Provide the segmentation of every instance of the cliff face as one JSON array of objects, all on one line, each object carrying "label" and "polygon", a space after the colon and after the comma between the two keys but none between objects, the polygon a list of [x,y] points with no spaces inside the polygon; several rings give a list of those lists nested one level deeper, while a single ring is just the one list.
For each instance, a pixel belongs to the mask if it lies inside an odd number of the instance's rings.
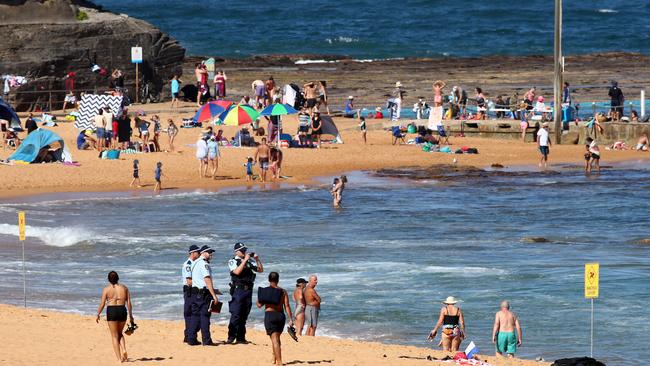
[{"label": "cliff face", "polygon": [[[125,16],[103,11],[99,8],[80,7],[88,16],[87,20],[79,21],[74,18],[66,20],[62,14],[57,21],[44,20],[39,17],[19,17],[15,23],[0,22],[0,32],[3,36],[0,46],[0,74],[8,73],[27,76],[32,82],[20,90],[63,89],[63,77],[70,71],[76,72],[76,89],[95,89],[102,91],[108,87],[108,78],[91,72],[91,65],[96,64],[110,72],[114,69],[121,69],[126,76],[125,80],[127,87],[133,85],[135,78],[135,65],[131,63],[131,46],[142,46],[144,63],[140,67],[141,76],[156,81],[160,86],[175,73],[182,73],[182,63],[186,50],[173,38],[146,22]],[[63,9],[65,5],[76,14],[77,6],[70,0],[52,0],[43,2],[26,0],[23,4],[13,5],[0,5],[16,13],[23,12],[33,8],[48,7]],[[29,99],[28,95],[20,95],[20,98]],[[56,98],[62,101],[62,95]],[[132,97],[135,90],[130,90]],[[21,1],[10,1],[15,4]]]}]

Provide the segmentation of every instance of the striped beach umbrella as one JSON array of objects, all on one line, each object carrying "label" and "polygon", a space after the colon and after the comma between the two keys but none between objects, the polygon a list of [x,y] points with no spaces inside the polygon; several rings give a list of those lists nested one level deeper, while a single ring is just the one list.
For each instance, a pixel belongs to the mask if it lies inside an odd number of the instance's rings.
[{"label": "striped beach umbrella", "polygon": [[196,122],[202,122],[206,121],[211,120],[217,117],[222,113],[230,106],[231,102],[226,102],[230,105],[225,106],[221,105],[223,101],[214,101],[207,103],[200,108],[192,119]]},{"label": "striped beach umbrella", "polygon": [[261,111],[259,115],[266,116],[277,116],[281,115],[294,114],[298,113],[298,111],[289,105],[287,104],[276,103],[268,106]]},{"label": "striped beach umbrella", "polygon": [[252,123],[259,117],[259,113],[253,108],[247,105],[243,104],[239,104],[235,106],[232,106],[227,110],[221,114],[220,119],[224,125],[237,126]]}]

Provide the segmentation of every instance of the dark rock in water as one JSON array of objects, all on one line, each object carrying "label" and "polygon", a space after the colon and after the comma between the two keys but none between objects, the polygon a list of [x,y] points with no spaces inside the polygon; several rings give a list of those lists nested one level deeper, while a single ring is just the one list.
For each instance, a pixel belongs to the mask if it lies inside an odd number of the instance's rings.
[{"label": "dark rock in water", "polygon": [[528,243],[546,243],[550,242],[550,240],[546,238],[542,237],[524,237],[522,240],[523,242]]},{"label": "dark rock in water", "polygon": [[505,167],[502,164],[498,163],[494,163],[490,166],[493,168],[498,168],[500,169]]},{"label": "dark rock in water", "polygon": [[[159,92],[174,73],[181,73],[185,50],[176,40],[145,21],[104,11],[88,1],[72,0],[53,0],[45,2],[35,0],[9,1],[9,5],[0,5],[0,12],[3,16],[0,26],[2,37],[0,44],[0,69],[2,73],[14,74],[27,77],[31,82],[17,90],[23,93],[15,94],[18,110],[26,110],[39,96],[49,101],[49,93],[33,93],[44,90],[64,90],[64,77],[71,71],[76,73],[76,91],[88,90],[101,93],[109,87],[109,76],[113,69],[122,69],[125,75],[125,86],[130,89],[129,94],[134,100],[135,65],[131,63],[131,47],[139,46],[143,47],[143,62],[140,66],[141,81],[146,77]],[[52,93],[54,108],[61,108],[64,92]],[[102,76],[91,71],[93,63],[108,71],[108,75]],[[89,19],[80,21],[76,19],[77,10],[86,13]],[[45,16],[43,11],[53,8],[51,16]],[[14,17],[10,14],[29,14]]]},{"label": "dark rock in water", "polygon": [[551,175],[560,175],[561,173],[554,171],[535,172],[525,171],[507,171],[501,170],[487,171],[476,167],[440,164],[424,168],[420,167],[410,167],[395,169],[381,169],[374,172],[374,176],[389,178],[402,178],[414,180],[436,180],[442,182],[451,182],[473,180],[479,180],[491,177],[531,177],[540,176],[547,177]]},{"label": "dark rock in water", "polygon": [[650,238],[646,238],[644,239],[640,239],[635,241],[636,244],[650,245]]}]

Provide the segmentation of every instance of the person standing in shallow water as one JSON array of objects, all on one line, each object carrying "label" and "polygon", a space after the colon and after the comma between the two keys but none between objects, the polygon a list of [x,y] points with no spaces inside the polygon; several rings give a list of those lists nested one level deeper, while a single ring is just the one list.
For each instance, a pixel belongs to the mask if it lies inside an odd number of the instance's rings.
[{"label": "person standing in shallow water", "polygon": [[124,336],[122,332],[127,320],[127,315],[132,325],[134,322],[132,311],[132,303],[130,293],[127,287],[118,283],[119,277],[115,271],[111,271],[108,275],[109,285],[104,288],[102,292],[100,304],[97,311],[96,322],[99,323],[100,317],[105,305],[106,307],[106,318],[111,335],[113,349],[117,358],[121,362],[126,362],[128,359]]},{"label": "person standing in shallow water", "polygon": [[496,356],[502,356],[506,353],[508,358],[514,358],[517,346],[522,346],[522,332],[520,323],[518,317],[510,311],[510,305],[508,301],[505,300],[501,302],[500,311],[496,313],[494,323],[492,335],[492,341],[496,346]]}]

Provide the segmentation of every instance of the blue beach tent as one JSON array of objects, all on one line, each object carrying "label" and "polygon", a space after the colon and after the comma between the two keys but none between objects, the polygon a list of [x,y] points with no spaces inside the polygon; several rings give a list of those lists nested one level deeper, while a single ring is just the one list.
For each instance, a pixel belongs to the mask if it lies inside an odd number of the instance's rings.
[{"label": "blue beach tent", "polygon": [[9,121],[9,127],[17,126],[15,125],[20,126],[20,120],[14,109],[6,102],[0,97],[0,119]]},{"label": "blue beach tent", "polygon": [[57,151],[56,158],[62,162],[72,162],[72,157],[65,145],[64,139],[51,131],[43,129],[37,129],[28,135],[17,149],[7,160],[26,163],[32,163],[36,158],[40,150],[48,145],[52,148],[61,148]]}]

